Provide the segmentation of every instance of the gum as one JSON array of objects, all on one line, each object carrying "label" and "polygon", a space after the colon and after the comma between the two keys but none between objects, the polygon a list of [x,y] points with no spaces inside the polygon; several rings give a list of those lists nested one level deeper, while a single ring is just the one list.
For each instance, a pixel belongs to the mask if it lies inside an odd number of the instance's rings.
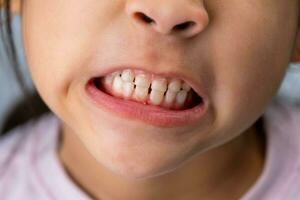
[{"label": "gum", "polygon": [[[131,69],[132,73],[133,72],[135,78],[137,75],[141,75],[140,74],[148,76],[148,77],[150,81],[151,82],[155,81],[153,80],[166,79],[167,83],[169,83],[176,78],[167,77],[159,75],[153,74],[144,73],[146,72],[141,70],[135,69]],[[109,74],[106,76],[110,76],[116,73],[117,72],[114,72]],[[180,80],[183,85],[184,81],[179,79],[177,80]],[[120,75],[124,70],[118,72],[120,72]]]}]

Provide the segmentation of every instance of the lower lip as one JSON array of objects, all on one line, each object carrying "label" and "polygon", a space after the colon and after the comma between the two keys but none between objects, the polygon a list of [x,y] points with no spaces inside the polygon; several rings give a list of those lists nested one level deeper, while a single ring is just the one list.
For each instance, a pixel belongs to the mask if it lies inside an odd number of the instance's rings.
[{"label": "lower lip", "polygon": [[192,108],[184,110],[170,110],[162,108],[158,106],[148,105],[132,101],[120,99],[107,94],[96,87],[92,78],[86,85],[86,91],[88,96],[97,107],[105,109],[106,111],[114,113],[119,116],[128,119],[139,120],[152,125],[160,127],[177,127],[190,125],[194,123],[199,122],[203,117],[207,109],[207,103],[204,101],[198,105]]}]

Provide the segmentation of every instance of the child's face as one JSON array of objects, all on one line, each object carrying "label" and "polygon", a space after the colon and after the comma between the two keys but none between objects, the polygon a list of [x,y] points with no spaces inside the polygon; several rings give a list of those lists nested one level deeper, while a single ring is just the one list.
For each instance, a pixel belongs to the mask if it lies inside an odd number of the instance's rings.
[{"label": "child's face", "polygon": [[[52,110],[69,126],[68,131],[78,135],[91,154],[106,167],[125,176],[136,177],[151,176],[174,168],[195,155],[225,142],[241,134],[255,122],[275,94],[283,77],[293,49],[297,30],[298,0],[223,0],[194,1],[190,0],[100,0],[53,0],[49,1],[27,0],[23,2],[22,20],[24,45],[27,59],[33,79],[40,94]],[[197,82],[206,94],[208,108],[201,119],[195,123],[167,128],[150,124],[139,119],[122,117],[115,112],[108,112],[92,102],[85,89],[88,81],[98,75],[116,69],[111,66],[124,66],[129,63],[140,69],[157,74],[179,74]],[[166,29],[176,25],[176,19],[196,20],[196,25],[202,27],[192,34],[185,30],[187,34],[167,33],[148,24],[137,23],[137,19],[132,15],[134,11],[147,13]],[[164,15],[160,19],[159,14]]]}]

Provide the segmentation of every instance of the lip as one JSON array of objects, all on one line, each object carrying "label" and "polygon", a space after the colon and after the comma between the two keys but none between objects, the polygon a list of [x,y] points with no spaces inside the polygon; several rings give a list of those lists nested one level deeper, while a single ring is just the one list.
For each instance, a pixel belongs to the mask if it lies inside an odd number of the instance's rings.
[{"label": "lip", "polygon": [[[200,121],[203,117],[208,107],[208,102],[206,98],[201,91],[201,94],[195,85],[185,78],[176,76],[176,78],[180,78],[188,83],[193,88],[196,93],[200,94],[202,101],[201,103],[192,108],[187,109],[183,110],[170,110],[157,106],[149,105],[145,105],[141,103],[122,99],[114,97],[108,94],[97,88],[94,83],[94,79],[97,78],[102,77],[116,71],[124,69],[124,67],[119,69],[117,68],[111,69],[100,75],[90,79],[87,83],[85,89],[88,97],[95,106],[99,108],[115,114],[118,116],[128,120],[128,119],[141,121],[151,125],[166,128],[170,128],[191,125]],[[172,73],[168,73],[167,77],[173,77]],[[143,71],[147,73],[146,69],[141,71]]]}]

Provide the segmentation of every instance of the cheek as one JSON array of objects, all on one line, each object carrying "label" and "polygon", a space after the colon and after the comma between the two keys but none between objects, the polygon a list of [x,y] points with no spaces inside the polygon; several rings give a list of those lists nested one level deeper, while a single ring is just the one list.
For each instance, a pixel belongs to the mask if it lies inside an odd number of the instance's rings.
[{"label": "cheek", "polygon": [[[51,105],[58,103],[58,98],[61,99],[67,95],[67,91],[73,81],[80,81],[85,78],[82,72],[86,67],[84,64],[90,54],[91,55],[93,39],[98,32],[93,29],[97,29],[102,25],[90,8],[88,13],[84,11],[95,4],[88,3],[88,1],[77,4],[68,0],[60,2],[54,1],[45,2],[37,0],[28,0],[23,3],[22,18],[22,33],[27,62],[34,82],[37,89],[46,102]],[[98,24],[93,24],[98,20]],[[71,2],[73,6],[70,7]]]},{"label": "cheek", "polygon": [[[293,46],[291,38],[294,38],[294,34],[296,29],[296,20],[295,11],[288,15],[288,10],[281,9],[280,12],[273,8],[271,9],[258,9],[255,11],[245,11],[241,16],[235,16],[235,12],[225,13],[217,17],[220,18],[211,34],[210,42],[211,50],[211,74],[213,74],[214,86],[211,99],[216,111],[218,122],[222,128],[227,124],[243,124],[247,121],[248,125],[262,113],[267,105],[278,89],[282,80],[289,62],[290,52]],[[277,13],[287,14],[287,19],[282,19]],[[285,24],[284,30],[279,24]],[[288,22],[286,20],[290,18]]]}]

